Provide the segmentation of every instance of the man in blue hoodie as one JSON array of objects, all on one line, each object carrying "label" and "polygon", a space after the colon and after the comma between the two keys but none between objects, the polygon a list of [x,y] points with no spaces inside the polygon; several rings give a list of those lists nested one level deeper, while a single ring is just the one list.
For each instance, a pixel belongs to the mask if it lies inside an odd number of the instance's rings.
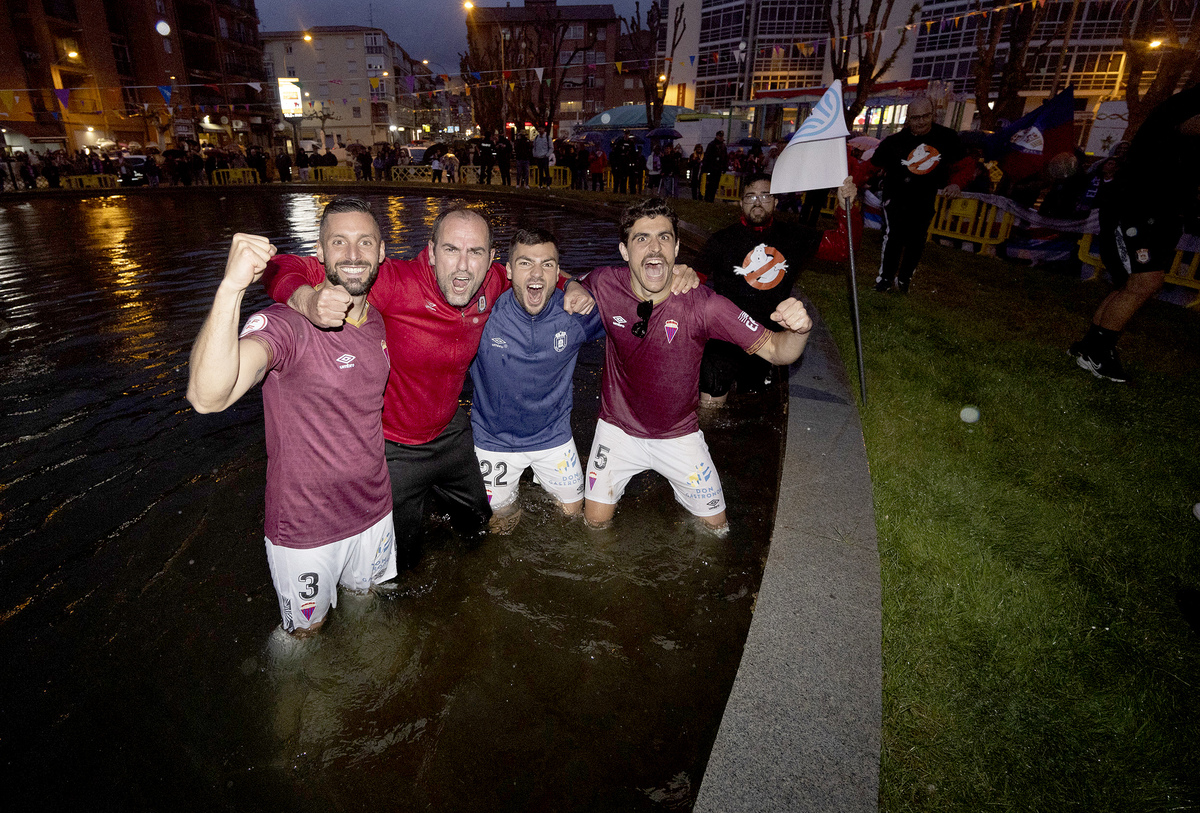
[{"label": "man in blue hoodie", "polygon": [[564,294],[554,286],[559,277],[559,257],[556,237],[545,229],[519,229],[511,240],[506,269],[512,288],[498,297],[481,338],[477,355],[470,368],[474,394],[471,420],[475,447],[493,514],[490,527],[497,533],[510,533],[519,520],[518,483],[524,470],[532,466],[536,481],[557,500],[566,515],[577,515],[581,512],[584,488],[582,468],[569,424],[573,402],[573,373],[580,346],[605,334],[597,310],[585,315],[567,313],[562,306]]}]

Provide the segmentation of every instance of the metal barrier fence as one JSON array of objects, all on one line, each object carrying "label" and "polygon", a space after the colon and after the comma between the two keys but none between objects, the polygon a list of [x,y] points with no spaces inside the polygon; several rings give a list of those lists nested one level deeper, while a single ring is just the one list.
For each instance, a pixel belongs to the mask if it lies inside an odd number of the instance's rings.
[{"label": "metal barrier fence", "polygon": [[935,212],[928,231],[928,238],[942,237],[957,241],[976,243],[987,253],[994,253],[996,247],[1008,239],[1015,221],[1015,217],[991,204],[971,198],[948,198],[938,195]]},{"label": "metal barrier fence", "polygon": [[214,171],[212,181],[213,185],[231,185],[256,184],[260,182],[257,171],[249,168],[232,168],[228,169],[219,169]]},{"label": "metal barrier fence", "polygon": [[114,175],[101,174],[99,175],[74,175],[62,176],[60,180],[63,188],[72,189],[118,188],[118,178]]},{"label": "metal barrier fence", "polygon": [[312,168],[314,180],[319,181],[348,182],[352,182],[356,181],[356,176],[353,168],[348,166],[321,166]]}]

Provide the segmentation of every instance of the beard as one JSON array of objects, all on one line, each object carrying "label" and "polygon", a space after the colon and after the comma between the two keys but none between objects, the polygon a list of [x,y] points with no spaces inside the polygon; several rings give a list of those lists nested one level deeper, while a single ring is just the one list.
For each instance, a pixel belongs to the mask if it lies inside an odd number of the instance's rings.
[{"label": "beard", "polygon": [[759,207],[752,207],[751,212],[745,215],[746,222],[754,226],[761,226],[769,223],[773,214]]},{"label": "beard", "polygon": [[333,284],[342,286],[352,296],[360,296],[368,293],[377,277],[379,269],[379,264],[370,264],[370,270],[364,279],[356,279],[346,280],[342,279],[338,269],[344,266],[353,266],[361,264],[347,263],[338,263],[332,268],[326,268],[326,276],[328,281]]}]

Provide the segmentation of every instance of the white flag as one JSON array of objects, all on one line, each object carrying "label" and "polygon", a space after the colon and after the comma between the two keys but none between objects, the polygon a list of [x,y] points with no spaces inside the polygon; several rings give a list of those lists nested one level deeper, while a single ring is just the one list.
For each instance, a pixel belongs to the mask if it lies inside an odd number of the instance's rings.
[{"label": "white flag", "polygon": [[845,121],[840,80],[835,80],[791,139],[777,160],[772,175],[771,194],[777,194],[838,187],[848,175],[846,140],[849,134]]}]

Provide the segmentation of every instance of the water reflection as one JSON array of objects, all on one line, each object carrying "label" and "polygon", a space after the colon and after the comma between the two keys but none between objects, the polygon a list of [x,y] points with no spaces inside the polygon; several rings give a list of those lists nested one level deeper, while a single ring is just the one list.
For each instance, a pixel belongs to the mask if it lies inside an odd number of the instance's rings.
[{"label": "water reflection", "polygon": [[[252,396],[220,415],[196,416],[184,402],[187,353],[221,275],[229,240],[235,231],[266,233],[285,251],[310,252],[325,196],[231,192],[225,197],[181,191],[117,201],[40,201],[0,207],[0,314],[14,329],[0,341],[0,405],[6,430],[0,438],[0,643],[9,665],[0,734],[0,759],[16,781],[12,804],[43,810],[81,801],[131,809],[228,808],[238,809],[645,810],[686,809],[694,797],[739,657],[765,555],[778,461],[780,393],[723,413],[704,429],[727,490],[733,531],[724,541],[705,533],[674,502],[669,485],[650,474],[635,478],[622,501],[614,529],[598,535],[565,518],[528,479],[522,485],[524,518],[516,534],[467,549],[439,523],[420,562],[382,596],[343,596],[324,634],[301,644],[273,633],[279,618],[262,551],[264,450],[260,399]],[[564,264],[577,269],[615,258],[616,227],[557,212],[472,203],[494,222],[500,247],[521,223],[541,225],[562,236]],[[377,197],[390,254],[403,256],[427,240],[440,200]],[[580,448],[591,446],[604,350],[586,346],[577,369],[574,432]],[[261,294],[250,294],[243,313],[266,304]]]}]

